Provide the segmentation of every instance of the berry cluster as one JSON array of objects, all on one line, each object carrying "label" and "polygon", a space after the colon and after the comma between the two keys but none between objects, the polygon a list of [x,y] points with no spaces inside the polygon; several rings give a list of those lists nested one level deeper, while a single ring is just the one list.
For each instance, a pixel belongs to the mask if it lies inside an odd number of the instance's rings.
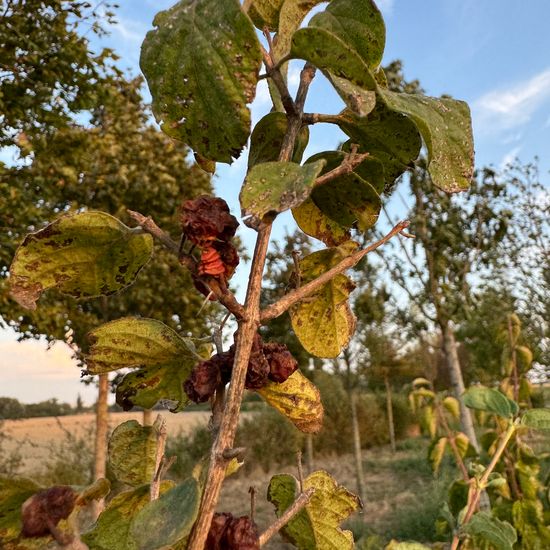
[{"label": "berry cluster", "polygon": [[22,507],[22,526],[21,535],[24,537],[42,537],[50,534],[61,520],[68,518],[74,508],[77,495],[70,486],[55,486],[39,492],[34,495],[25,502]]},{"label": "berry cluster", "polygon": [[254,521],[247,516],[235,517],[230,513],[216,513],[213,517],[205,546],[205,550],[260,550],[258,529]]},{"label": "berry cluster", "polygon": [[181,218],[182,230],[186,238],[201,250],[201,256],[197,271],[193,276],[196,288],[205,295],[209,295],[209,290],[200,277],[207,276],[214,277],[223,284],[232,276],[239,261],[238,253],[231,241],[239,224],[236,218],[232,215],[226,202],[220,198],[203,195],[195,199],[185,201],[181,207]]},{"label": "berry cluster", "polygon": [[[265,386],[270,380],[279,383],[284,382],[297,368],[297,362],[284,344],[272,343],[265,343],[257,332],[253,342],[245,382],[245,388],[252,390],[256,390]],[[213,355],[209,360],[203,361],[195,366],[189,378],[183,385],[188,398],[197,403],[205,402],[212,397],[219,383],[227,384],[231,377],[235,351],[234,343],[227,352]]]}]

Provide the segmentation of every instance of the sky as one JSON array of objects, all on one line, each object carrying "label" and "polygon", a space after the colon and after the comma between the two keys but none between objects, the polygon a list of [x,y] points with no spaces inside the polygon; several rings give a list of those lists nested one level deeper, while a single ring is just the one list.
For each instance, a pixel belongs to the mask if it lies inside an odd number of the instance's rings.
[{"label": "sky", "polygon": [[[539,157],[541,180],[550,186],[550,37],[548,30],[550,18],[550,1],[541,0],[379,0],[378,4],[385,18],[387,35],[383,65],[395,59],[402,59],[406,79],[418,79],[428,95],[450,94],[469,103],[472,113],[477,167],[492,165],[499,170],[517,157],[524,163]],[[70,356],[70,350],[60,342],[46,352],[46,344],[38,341],[19,343],[10,331],[0,331],[0,396],[16,397],[23,402],[33,402],[53,397],[74,403],[79,392],[87,403],[92,403],[94,390],[79,383],[79,371]],[[173,5],[172,0],[119,0],[118,23],[110,28],[110,34],[100,45],[112,47],[121,57],[119,65],[131,75],[139,75],[139,49],[146,32],[151,29],[155,12]],[[239,213],[238,194],[247,164],[244,153],[233,165],[219,167],[215,181],[217,194],[226,199],[234,213]],[[316,78],[310,92],[311,101],[305,106],[308,111],[339,112],[341,102],[321,78]],[[343,135],[331,125],[313,129],[307,155],[337,146]],[[269,99],[265,85],[261,83],[252,109],[253,123],[269,110]],[[290,217],[284,214],[276,221],[275,238],[279,238],[293,226]],[[239,234],[247,247],[253,247],[254,235],[251,230],[243,228]],[[247,269],[245,265],[236,276],[240,297],[243,292]],[[290,72],[290,88],[296,87],[300,66],[294,63]]]}]

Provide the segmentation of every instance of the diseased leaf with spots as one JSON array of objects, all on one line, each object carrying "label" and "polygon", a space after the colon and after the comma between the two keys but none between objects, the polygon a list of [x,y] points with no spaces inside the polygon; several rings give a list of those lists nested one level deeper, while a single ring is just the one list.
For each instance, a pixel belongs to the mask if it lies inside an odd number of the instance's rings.
[{"label": "diseased leaf with spots", "polygon": [[372,110],[376,101],[374,92],[376,85],[374,73],[381,61],[385,43],[385,26],[379,10],[371,0],[333,0],[324,11],[317,14],[311,19],[307,28],[296,31],[292,37],[291,56],[306,59],[323,71],[345,103],[355,113],[363,117]]},{"label": "diseased leaf with spots", "polygon": [[[384,189],[384,173],[382,165],[378,161],[367,158],[350,173],[344,174],[325,184],[316,186],[311,194],[311,199],[320,210],[330,219],[346,229],[357,227],[361,232],[375,225],[382,205],[377,189]],[[330,151],[317,154],[309,158],[305,164],[322,160],[326,162],[321,175],[339,167],[345,161],[346,153],[339,151]]]},{"label": "diseased leaf with spots", "polygon": [[[374,110],[365,117],[354,116],[350,111],[344,111],[340,114],[338,124],[344,133],[351,138],[341,149],[349,151],[352,143],[359,145],[359,152],[369,152],[372,158],[382,163],[384,170],[385,187],[389,187],[407,169],[411,167],[420,154],[422,143],[419,132],[414,122],[405,116],[389,109],[384,104],[378,104]],[[377,189],[380,193],[383,189]]]},{"label": "diseased leaf with spots", "polygon": [[142,47],[140,66],[147,80],[153,99],[153,111],[163,130],[172,137],[181,140],[206,159],[229,163],[240,154],[250,134],[250,112],[246,105],[254,100],[261,61],[260,45],[251,21],[243,12],[238,0],[184,0],[165,11],[158,13],[153,22],[156,29],[148,33]]},{"label": "diseased leaf with spots", "polygon": [[152,237],[147,234],[137,233],[106,213],[90,211],[63,216],[36,232],[28,235],[18,249],[10,268],[10,295],[22,306],[28,309],[36,309],[36,302],[46,290],[56,288],[62,292],[75,298],[89,298],[114,294],[132,283],[140,269],[149,261],[153,249]]},{"label": "diseased leaf with spots", "polygon": [[152,480],[155,470],[158,433],[158,425],[148,426],[142,426],[135,420],[129,420],[116,427],[109,440],[108,449],[109,465],[118,481],[134,487],[148,483]]},{"label": "diseased leaf with spots", "polygon": [[[307,351],[315,356],[331,358],[338,355],[343,347],[347,345],[355,329],[355,319],[348,302],[349,295],[355,286],[347,276],[339,274],[308,298],[289,309],[293,329],[300,342]],[[306,283],[318,277],[354,251],[357,247],[356,243],[349,241],[340,246],[315,252],[302,259],[299,264],[302,282]]]},{"label": "diseased leaf with spots", "polygon": [[510,418],[517,414],[519,408],[517,404],[502,393],[496,389],[483,387],[470,387],[465,393],[463,397],[464,403],[467,407],[478,410],[487,411],[505,418]]},{"label": "diseased leaf with spots", "polygon": [[285,0],[244,0],[243,8],[258,29],[262,30],[266,28],[273,32],[277,30],[279,21],[279,14],[282,6]]},{"label": "diseased leaf with spots", "polygon": [[[250,139],[250,148],[248,160],[248,168],[266,162],[277,161],[288,125],[288,120],[284,113],[276,112],[272,112],[263,117],[255,126]],[[294,149],[294,152],[291,160],[296,163],[301,163],[303,153],[308,143],[309,137],[309,130],[307,126],[303,126],[299,132]]]},{"label": "diseased leaf with spots", "polygon": [[158,499],[146,504],[135,516],[130,527],[130,532],[140,550],[158,550],[168,548],[172,548],[185,542],[197,517],[200,501],[200,494],[198,482],[195,478],[191,477],[161,495]]},{"label": "diseased leaf with spots", "polygon": [[18,538],[22,528],[21,513],[21,506],[30,497],[42,489],[35,482],[27,479],[23,479],[0,478],[0,547],[2,548],[10,542]]},{"label": "diseased leaf with spots", "polygon": [[516,531],[512,525],[505,521],[499,519],[486,512],[478,512],[472,516],[471,520],[463,527],[465,533],[490,543],[495,550],[512,550],[517,539]]},{"label": "diseased leaf with spots", "polygon": [[[359,498],[337,483],[327,472],[321,470],[313,473],[306,478],[303,483],[304,490],[311,488],[316,489],[309,502],[304,509],[294,516],[282,529],[284,536],[289,540],[300,550],[352,550],[354,543],[351,531],[345,531],[340,528],[340,523],[349,517],[361,504]],[[279,518],[296,498],[300,490],[298,481],[292,476],[287,474],[280,474],[272,477],[268,489],[268,500],[274,504]]]},{"label": "diseased leaf with spots", "polygon": [[465,102],[447,98],[434,98],[416,94],[409,94],[392,92],[388,90],[379,89],[380,96],[390,108],[407,115],[413,120],[421,133],[428,152],[428,170],[435,185],[446,192],[455,192],[467,190],[472,180],[474,167],[474,157],[473,140],[470,111],[468,106]]},{"label": "diseased leaf with spots", "polygon": [[307,199],[311,193],[316,179],[323,169],[324,161],[320,161],[303,166],[290,162],[269,162],[256,165],[248,172],[240,194],[240,202],[244,216],[252,215],[261,219],[267,214],[279,213],[297,206]]},{"label": "diseased leaf with spots", "polygon": [[300,229],[305,233],[322,241],[328,246],[337,246],[351,239],[349,230],[343,227],[323,213],[310,197],[300,205],[292,209],[292,213],[295,220]]},{"label": "diseased leaf with spots", "polygon": [[322,428],[323,408],[319,392],[315,385],[299,372],[295,371],[286,381],[281,383],[271,382],[257,391],[262,398],[287,418],[301,431],[305,433],[316,433]]},{"label": "diseased leaf with spots", "polygon": [[92,331],[89,336],[92,343],[87,360],[87,368],[90,373],[99,374],[123,368],[139,368],[127,374],[117,388],[117,401],[126,411],[137,405],[150,409],[159,401],[164,400],[172,402],[174,412],[183,409],[189,402],[182,385],[189,376],[194,366],[201,357],[209,358],[211,349],[210,345],[196,350],[192,340],[181,337],[169,327],[158,320],[127,317],[107,323]]},{"label": "diseased leaf with spots", "polygon": [[332,0],[325,10],[315,15],[310,21],[308,26],[313,28],[322,29],[337,37],[354,50],[371,70],[377,69],[382,60],[385,44],[385,25],[381,14],[375,3],[371,0]]}]

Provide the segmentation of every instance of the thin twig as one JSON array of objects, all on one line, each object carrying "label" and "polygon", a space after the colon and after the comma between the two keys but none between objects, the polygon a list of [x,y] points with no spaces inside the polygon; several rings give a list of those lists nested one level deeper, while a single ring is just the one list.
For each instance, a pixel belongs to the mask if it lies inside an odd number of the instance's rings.
[{"label": "thin twig", "polygon": [[302,456],[302,452],[300,449],[297,453],[297,462],[298,476],[300,492],[302,493],[303,491],[303,487],[304,477],[303,473]]},{"label": "thin twig", "polygon": [[324,123],[335,124],[337,125],[341,123],[343,119],[340,115],[335,115],[316,113],[304,113],[302,119],[303,123],[308,125],[312,125],[318,123]]},{"label": "thin twig", "polygon": [[368,153],[357,154],[356,152],[352,152],[347,155],[339,166],[317,178],[314,185],[317,187],[325,184],[339,177],[350,173],[366,159],[371,155]]},{"label": "thin twig", "polygon": [[409,221],[401,221],[386,235],[376,242],[344,259],[335,266],[320,276],[288,294],[275,303],[264,309],[260,318],[263,324],[270,320],[279,316],[295,304],[301,301],[312,294],[339,274],[356,265],[364,256],[380,247],[404,229],[409,225]]},{"label": "thin twig", "polygon": [[281,97],[281,101],[287,113],[291,115],[297,115],[298,113],[295,103],[291,96],[286,83],[281,73],[278,69],[275,69],[275,64],[269,52],[262,47],[262,53],[264,62],[268,76],[270,77],[277,88]]},{"label": "thin twig", "polygon": [[155,466],[153,478],[150,485],[150,500],[152,501],[158,499],[160,490],[161,476],[163,470],[162,465],[164,457],[167,434],[166,422],[162,416],[158,415],[155,425],[158,423],[157,434],[157,444]]},{"label": "thin twig", "polygon": [[270,539],[277,532],[283,527],[297,514],[308,504],[315,491],[314,487],[311,487],[299,495],[290,507],[286,510],[282,516],[278,519],[259,536],[259,543],[260,547],[264,546]]},{"label": "thin twig", "polygon": [[[145,216],[138,212],[127,210],[128,214],[136,221],[143,231],[151,235],[165,246],[168,250],[177,255],[180,261],[191,273],[196,275],[196,264],[189,254],[182,256],[180,253],[180,245],[170,237],[170,235],[159,227],[150,216]],[[244,318],[244,308],[237,300],[234,295],[228,288],[213,277],[205,277],[200,280],[209,290],[213,292],[219,302],[223,305],[238,319]]]},{"label": "thin twig", "polygon": [[150,234],[164,245],[167,249],[176,254],[179,254],[179,244],[171,238],[169,234],[162,230],[154,221],[150,216],[145,216],[138,212],[130,210],[127,210],[128,214],[133,218],[144,231]]}]

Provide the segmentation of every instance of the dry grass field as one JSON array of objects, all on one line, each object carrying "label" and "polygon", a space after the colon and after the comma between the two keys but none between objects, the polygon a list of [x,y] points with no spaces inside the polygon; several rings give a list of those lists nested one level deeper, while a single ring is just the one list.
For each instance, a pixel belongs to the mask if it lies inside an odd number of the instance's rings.
[{"label": "dry grass field", "polygon": [[[92,439],[95,428],[95,416],[92,412],[83,414],[55,417],[43,417],[4,421],[1,430],[8,437],[4,446],[7,453],[17,449],[25,459],[21,469],[21,475],[29,474],[35,471],[41,460],[53,445],[59,444],[65,437],[67,433],[77,437],[85,437],[88,433]],[[175,435],[181,432],[186,433],[191,432],[198,424],[207,424],[209,416],[208,412],[189,412],[182,414],[175,414],[167,413],[163,414],[167,424],[168,436]],[[142,422],[142,413],[138,412],[128,413],[110,413],[110,430],[131,418]]]}]

